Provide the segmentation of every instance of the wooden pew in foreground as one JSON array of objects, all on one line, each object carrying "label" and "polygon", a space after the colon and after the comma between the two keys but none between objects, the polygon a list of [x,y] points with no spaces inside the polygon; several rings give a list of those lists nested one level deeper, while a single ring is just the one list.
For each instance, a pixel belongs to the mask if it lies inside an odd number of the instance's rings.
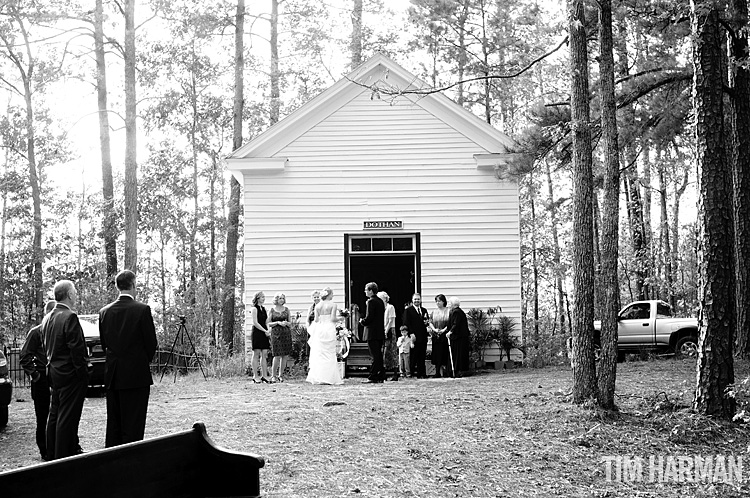
[{"label": "wooden pew in foreground", "polygon": [[208,438],[204,423],[196,423],[191,430],[79,455],[6,472],[0,474],[0,496],[29,498],[128,497],[167,497],[260,497],[259,469],[265,465],[263,457],[220,449]]}]

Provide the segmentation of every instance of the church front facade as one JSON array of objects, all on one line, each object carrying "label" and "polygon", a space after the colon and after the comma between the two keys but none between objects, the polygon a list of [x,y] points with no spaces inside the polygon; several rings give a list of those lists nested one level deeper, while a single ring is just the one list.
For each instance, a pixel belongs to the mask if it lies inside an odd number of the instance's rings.
[{"label": "church front facade", "polygon": [[520,324],[520,252],[518,184],[507,173],[507,165],[514,160],[513,141],[441,94],[422,96],[408,94],[379,99],[372,86],[409,88],[417,79],[387,57],[376,55],[335,85],[229,156],[228,166],[243,187],[244,223],[244,270],[245,304],[249,304],[255,291],[263,290],[269,298],[276,292],[285,292],[289,309],[305,314],[310,304],[310,292],[329,285],[340,307],[365,306],[364,285],[372,280],[388,293],[397,310],[410,300],[412,293],[421,292],[426,308],[434,308],[434,295],[457,296],[465,310],[498,306]]}]

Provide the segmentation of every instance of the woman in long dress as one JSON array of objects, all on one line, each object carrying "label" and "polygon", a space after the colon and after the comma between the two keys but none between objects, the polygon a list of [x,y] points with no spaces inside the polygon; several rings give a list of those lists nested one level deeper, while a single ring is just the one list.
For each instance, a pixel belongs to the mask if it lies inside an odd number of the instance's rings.
[{"label": "woman in long dress", "polygon": [[465,313],[460,307],[460,299],[452,295],[448,300],[450,308],[447,337],[453,364],[455,377],[460,377],[468,373],[469,367],[469,356],[470,334],[467,317]]},{"label": "woman in long dress", "polygon": [[[435,377],[438,378],[443,375],[451,377],[453,368],[450,361],[450,353],[448,349],[448,342],[445,334],[447,333],[449,321],[449,310],[446,298],[443,294],[438,294],[435,298],[437,308],[432,313],[430,322],[428,328],[432,335],[432,362],[435,366],[436,370]],[[440,373],[444,366],[446,372]]]},{"label": "woman in long dress", "polygon": [[343,383],[339,370],[336,357],[337,337],[336,325],[337,319],[337,305],[332,301],[333,291],[327,287],[320,292],[321,301],[315,306],[315,319],[308,329],[310,336],[308,343],[310,347],[309,372],[306,381],[315,384],[325,384],[338,385]]}]

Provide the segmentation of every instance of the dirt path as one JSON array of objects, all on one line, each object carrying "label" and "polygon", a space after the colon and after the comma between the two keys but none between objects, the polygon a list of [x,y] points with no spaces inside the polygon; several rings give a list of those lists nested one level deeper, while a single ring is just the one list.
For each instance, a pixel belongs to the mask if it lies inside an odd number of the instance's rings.
[{"label": "dirt path", "polygon": [[[221,447],[263,455],[267,464],[261,471],[261,488],[266,496],[624,496],[742,496],[750,490],[746,483],[718,484],[649,481],[646,471],[641,482],[607,482],[603,458],[608,456],[693,455],[746,455],[745,475],[750,478],[749,436],[743,427],[718,424],[683,411],[666,410],[676,403],[689,403],[694,366],[687,362],[663,360],[622,364],[617,372],[620,415],[614,416],[570,405],[571,376],[567,368],[523,369],[507,372],[490,371],[465,379],[408,380],[377,385],[363,384],[361,379],[348,379],[343,387],[311,386],[297,379],[274,385],[256,385],[243,378],[205,380],[199,376],[159,381],[153,388],[146,433],[147,438],[189,428],[197,421],[205,422],[210,437]],[[39,463],[33,439],[33,405],[26,391],[16,391],[9,426],[0,436],[0,471]],[[87,398],[80,427],[81,445],[89,452],[103,447],[106,414],[104,398]]]}]

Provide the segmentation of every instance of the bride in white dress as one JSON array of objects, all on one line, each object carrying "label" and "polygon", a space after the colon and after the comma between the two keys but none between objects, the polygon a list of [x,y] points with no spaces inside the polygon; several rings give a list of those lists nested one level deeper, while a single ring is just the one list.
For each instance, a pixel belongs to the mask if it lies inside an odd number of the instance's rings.
[{"label": "bride in white dress", "polygon": [[336,326],[337,318],[337,305],[332,301],[333,291],[327,287],[320,292],[321,301],[316,305],[314,313],[315,319],[308,329],[310,336],[308,343],[310,347],[309,372],[306,381],[315,384],[327,384],[336,385],[343,384],[343,380],[340,374],[336,358],[337,336]]}]

